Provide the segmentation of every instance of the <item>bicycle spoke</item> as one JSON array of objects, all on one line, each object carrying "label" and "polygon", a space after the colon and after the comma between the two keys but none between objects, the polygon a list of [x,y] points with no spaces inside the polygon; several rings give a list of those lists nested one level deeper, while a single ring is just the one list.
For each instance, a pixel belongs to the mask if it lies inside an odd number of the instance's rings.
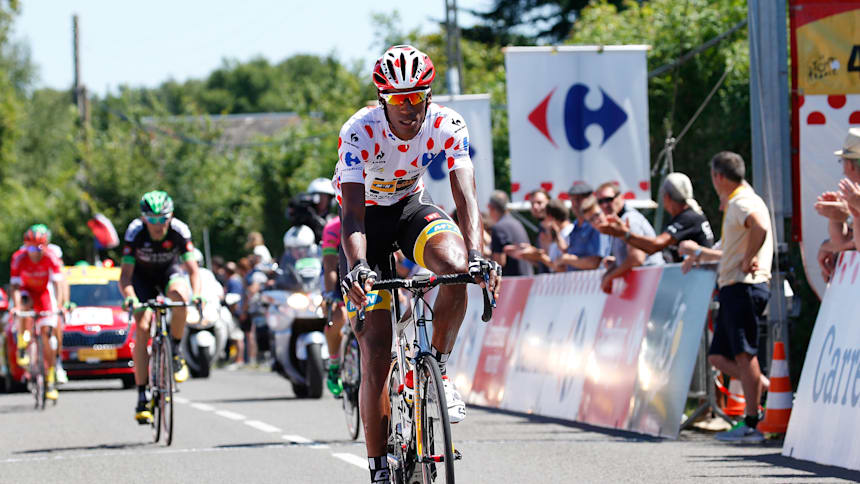
[{"label": "bicycle spoke", "polygon": [[420,358],[418,379],[416,383],[420,386],[420,391],[421,398],[418,403],[421,408],[420,414],[421,442],[420,468],[425,482],[437,482],[454,483],[454,467],[455,455],[443,384],[437,363],[432,357],[424,356]]}]

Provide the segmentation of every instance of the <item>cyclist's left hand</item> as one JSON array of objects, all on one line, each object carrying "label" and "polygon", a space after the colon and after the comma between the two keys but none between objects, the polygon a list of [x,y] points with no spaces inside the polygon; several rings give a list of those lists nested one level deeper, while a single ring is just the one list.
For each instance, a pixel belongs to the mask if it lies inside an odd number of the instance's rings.
[{"label": "cyclist's left hand", "polygon": [[[475,281],[483,288],[486,287],[493,295],[494,300],[498,298],[501,284],[501,267],[497,262],[483,258],[479,252],[474,250],[469,250],[469,273],[475,277]],[[485,282],[484,274],[488,274],[488,278]]]},{"label": "cyclist's left hand", "polygon": [[202,310],[202,308],[206,306],[206,301],[203,297],[199,295],[196,295],[192,297],[192,303],[196,306]]}]

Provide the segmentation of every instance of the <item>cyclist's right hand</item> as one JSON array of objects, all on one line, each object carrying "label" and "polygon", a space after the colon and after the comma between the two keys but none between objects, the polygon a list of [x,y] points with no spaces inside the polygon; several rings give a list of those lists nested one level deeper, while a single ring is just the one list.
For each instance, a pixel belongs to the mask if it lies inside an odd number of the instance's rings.
[{"label": "cyclist's right hand", "polygon": [[501,282],[501,267],[496,261],[485,259],[477,250],[469,250],[469,264],[468,268],[469,274],[473,276],[478,284],[492,293],[494,299],[498,299]]},{"label": "cyclist's right hand", "polygon": [[139,300],[134,296],[130,296],[125,298],[123,306],[126,310],[130,310],[134,308],[135,305],[139,304]]},{"label": "cyclist's right hand", "polygon": [[341,281],[341,292],[357,307],[363,307],[367,302],[367,294],[371,289],[378,276],[369,266],[366,260],[360,258],[353,267]]}]

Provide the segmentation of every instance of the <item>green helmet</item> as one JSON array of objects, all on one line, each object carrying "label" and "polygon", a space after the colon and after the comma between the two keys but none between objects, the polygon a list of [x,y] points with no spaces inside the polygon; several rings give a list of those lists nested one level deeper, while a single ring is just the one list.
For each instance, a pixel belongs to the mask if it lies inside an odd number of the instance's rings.
[{"label": "green helmet", "polygon": [[172,198],[164,191],[156,190],[145,193],[140,200],[140,208],[143,215],[166,215],[172,213],[174,209]]}]

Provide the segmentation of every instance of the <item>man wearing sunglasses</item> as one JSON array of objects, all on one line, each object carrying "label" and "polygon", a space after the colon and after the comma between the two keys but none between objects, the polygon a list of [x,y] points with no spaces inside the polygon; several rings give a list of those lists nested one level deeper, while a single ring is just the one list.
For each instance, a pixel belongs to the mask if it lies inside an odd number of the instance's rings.
[{"label": "man wearing sunglasses", "polygon": [[[141,216],[130,223],[125,234],[120,279],[120,288],[125,298],[125,306],[131,308],[140,301],[154,299],[161,293],[171,300],[185,302],[192,300],[201,302],[198,265],[194,257],[194,248],[189,227],[173,215],[174,205],[170,196],[164,191],[152,191],[143,195],[140,201]],[[152,315],[151,311],[135,309],[134,314],[136,329],[134,354],[135,379],[138,391],[135,419],[141,424],[149,424],[153,415],[147,405],[146,385],[148,380],[148,358],[146,342],[149,338]],[[170,332],[174,359],[173,363],[174,377],[177,382],[184,382],[188,377],[188,370],[179,344],[185,329],[187,309],[182,306],[171,310]],[[184,276],[187,272],[191,286],[190,292]]]},{"label": "man wearing sunglasses", "polygon": [[[489,290],[497,294],[500,275],[495,264],[482,258],[483,230],[476,196],[473,166],[469,154],[469,134],[463,119],[456,111],[431,103],[431,84],[435,76],[435,69],[429,57],[412,46],[402,45],[389,48],[375,64],[371,78],[378,90],[379,106],[363,108],[350,118],[341,129],[338,150],[339,158],[333,180],[342,220],[342,242],[339,254],[341,286],[354,327],[356,308],[366,309],[366,324],[357,334],[360,343],[362,372],[359,407],[365,430],[371,482],[388,482],[386,451],[389,415],[385,387],[391,360],[392,335],[389,292],[382,291],[375,295],[370,291],[374,279],[392,277],[388,257],[399,248],[407,258],[436,274],[472,272],[479,279],[484,273],[490,276]],[[435,306],[432,351],[445,375],[445,363],[452,349],[466,310],[466,286],[440,286]],[[434,204],[424,187],[422,176],[428,169],[449,175],[459,223]],[[465,417],[465,405],[450,380],[443,376],[450,421],[457,422]]]}]

